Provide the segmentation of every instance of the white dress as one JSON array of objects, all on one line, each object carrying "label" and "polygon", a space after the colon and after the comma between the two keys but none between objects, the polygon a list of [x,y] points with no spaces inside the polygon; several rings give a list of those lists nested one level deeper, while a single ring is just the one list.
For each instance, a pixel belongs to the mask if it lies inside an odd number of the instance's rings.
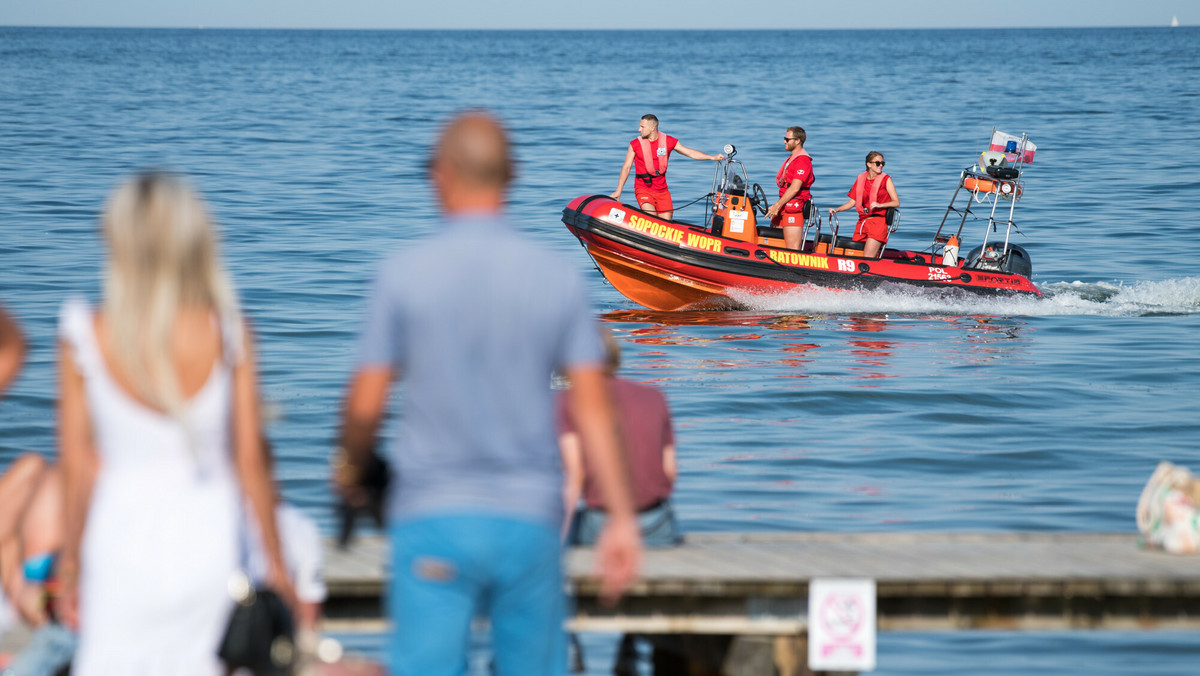
[{"label": "white dress", "polygon": [[111,376],[98,347],[91,310],[82,302],[68,301],[60,318],[60,337],[70,345],[83,379],[99,466],[83,535],[80,566],[80,640],[72,671],[75,676],[110,675],[191,675],[224,673],[215,654],[232,606],[226,587],[238,561],[239,488],[232,462],[232,365],[237,361],[236,342],[225,332],[226,355],[215,365],[204,387],[188,402],[189,428],[131,398]]}]

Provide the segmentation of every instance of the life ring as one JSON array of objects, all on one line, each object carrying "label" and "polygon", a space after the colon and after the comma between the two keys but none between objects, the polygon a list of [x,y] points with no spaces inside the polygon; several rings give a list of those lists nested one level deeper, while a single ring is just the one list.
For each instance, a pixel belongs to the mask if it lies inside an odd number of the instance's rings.
[{"label": "life ring", "polygon": [[[969,176],[963,177],[963,187],[973,192],[982,193],[989,193],[1000,192],[1008,195],[997,181]],[[1004,185],[1011,186],[1010,191],[1015,187],[1016,194],[1020,195],[1022,191],[1021,185],[1005,182]]]},{"label": "life ring", "polygon": [[996,183],[990,180],[972,177],[969,176],[964,178],[963,185],[965,188],[974,192],[994,192],[996,189]]}]

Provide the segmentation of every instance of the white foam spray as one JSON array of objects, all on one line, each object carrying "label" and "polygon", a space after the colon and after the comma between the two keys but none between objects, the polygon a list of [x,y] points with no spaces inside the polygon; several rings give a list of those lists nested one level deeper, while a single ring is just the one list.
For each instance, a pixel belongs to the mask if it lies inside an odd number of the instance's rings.
[{"label": "white foam spray", "polygon": [[979,296],[965,292],[950,293],[937,289],[918,289],[894,285],[868,291],[836,290],[818,287],[801,287],[783,294],[764,295],[741,291],[729,294],[750,310],[779,313],[834,314],[983,314],[1001,316],[1099,315],[1104,316],[1135,316],[1200,313],[1200,276],[1177,279],[1139,282],[1131,284],[1068,282],[1051,282],[1038,285],[1046,296],[1040,299],[1026,296],[998,297]]}]

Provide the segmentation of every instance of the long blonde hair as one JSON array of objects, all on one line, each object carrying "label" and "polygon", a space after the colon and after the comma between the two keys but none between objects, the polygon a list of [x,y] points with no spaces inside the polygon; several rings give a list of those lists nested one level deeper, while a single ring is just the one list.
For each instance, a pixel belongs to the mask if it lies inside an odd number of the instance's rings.
[{"label": "long blonde hair", "polygon": [[172,334],[180,307],[211,307],[223,326],[232,328],[224,339],[240,340],[239,312],[232,285],[218,258],[216,236],[209,216],[197,193],[183,180],[160,172],[140,175],[118,188],[107,203],[101,225],[110,250],[105,279],[103,313],[114,360],[139,396],[178,419],[183,419],[185,398],[172,363],[170,347]]}]

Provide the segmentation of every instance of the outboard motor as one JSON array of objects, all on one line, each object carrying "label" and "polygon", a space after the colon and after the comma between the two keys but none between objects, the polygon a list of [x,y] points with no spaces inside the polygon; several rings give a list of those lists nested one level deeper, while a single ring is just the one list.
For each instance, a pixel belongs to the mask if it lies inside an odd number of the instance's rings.
[{"label": "outboard motor", "polygon": [[1032,269],[1031,259],[1027,251],[1021,246],[1009,243],[1007,254],[1004,252],[1005,246],[1003,242],[990,242],[985,245],[975,247],[967,255],[966,263],[964,267],[981,270],[990,270],[1022,275],[1027,278],[1031,277]]}]

